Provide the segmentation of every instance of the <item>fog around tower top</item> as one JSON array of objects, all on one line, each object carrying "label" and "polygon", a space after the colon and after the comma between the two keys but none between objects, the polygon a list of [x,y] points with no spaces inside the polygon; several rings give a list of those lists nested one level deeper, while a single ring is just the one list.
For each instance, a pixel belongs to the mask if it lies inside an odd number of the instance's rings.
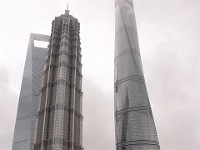
[{"label": "fog around tower top", "polygon": [[[199,117],[200,111],[200,81],[199,83],[200,71],[197,66],[200,66],[200,41],[200,23],[199,19],[200,11],[200,0],[170,0],[166,1],[154,0],[134,0],[134,4],[136,16],[140,48],[149,97],[153,110],[154,118],[159,138],[160,145],[162,150],[200,150],[200,145],[199,141],[200,137],[200,121]],[[83,99],[84,131],[83,135],[84,141],[83,145],[86,150],[115,150],[114,127],[114,100],[113,96],[114,54],[114,17],[115,13],[114,0],[70,0],[70,14],[79,19],[81,26],[81,43],[83,59],[83,89],[84,95]],[[37,0],[1,0],[0,5],[0,16],[1,20],[0,37],[0,44],[1,48],[0,57],[0,78],[1,82],[0,87],[0,117],[1,121],[0,128],[0,149],[5,150],[10,150],[11,148],[19,95],[21,84],[22,76],[30,32],[45,34],[50,34],[52,20],[57,16],[64,14],[67,4],[66,0],[45,0],[41,1]]]}]

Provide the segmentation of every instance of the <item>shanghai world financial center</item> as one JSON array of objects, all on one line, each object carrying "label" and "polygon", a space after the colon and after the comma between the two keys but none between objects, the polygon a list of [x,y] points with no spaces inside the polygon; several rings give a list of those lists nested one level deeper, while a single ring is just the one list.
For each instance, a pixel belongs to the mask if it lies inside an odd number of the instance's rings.
[{"label": "shanghai world financial center", "polygon": [[[83,150],[82,137],[82,123],[83,119],[82,112],[82,71],[80,39],[80,24],[76,18],[69,14],[69,10],[66,10],[64,14],[54,19],[52,25],[51,36],[36,34],[31,34],[30,36],[27,55],[22,82],[14,134],[12,150]],[[115,0],[115,57],[114,76],[115,128],[116,150],[159,150],[160,148],[151,108],[148,96],[144,77],[143,73],[137,33],[135,17],[132,0]],[[34,45],[34,41],[42,41],[49,42],[48,48],[41,48]]]}]

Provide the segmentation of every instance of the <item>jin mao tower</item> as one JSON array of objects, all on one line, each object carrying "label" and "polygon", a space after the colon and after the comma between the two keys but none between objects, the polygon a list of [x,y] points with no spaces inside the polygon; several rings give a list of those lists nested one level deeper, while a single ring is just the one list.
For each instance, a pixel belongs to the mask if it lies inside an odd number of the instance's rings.
[{"label": "jin mao tower", "polygon": [[158,150],[160,149],[156,130],[147,92],[142,66],[140,52],[139,48],[137,31],[134,11],[133,4],[132,0],[115,0],[115,13],[116,17],[115,26],[115,85],[115,124],[116,146],[116,150]]},{"label": "jin mao tower", "polygon": [[77,19],[70,15],[68,10],[66,10],[65,14],[55,18],[52,24],[52,30],[49,45],[48,55],[46,61],[46,66],[44,72],[44,80],[43,85],[41,91],[41,97],[40,108],[38,113],[38,117],[34,150],[82,150],[82,83],[82,72],[80,40],[79,32],[80,28],[80,24]]}]

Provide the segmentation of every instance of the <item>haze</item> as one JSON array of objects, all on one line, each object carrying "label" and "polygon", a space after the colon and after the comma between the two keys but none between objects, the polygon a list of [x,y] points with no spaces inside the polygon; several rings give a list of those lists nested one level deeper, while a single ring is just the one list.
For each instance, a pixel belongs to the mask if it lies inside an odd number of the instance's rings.
[{"label": "haze", "polygon": [[[160,144],[162,150],[200,150],[200,68],[199,70],[200,63],[200,1],[198,0],[134,0],[139,38],[139,42],[142,58],[145,77],[150,100],[152,107]],[[83,97],[84,132],[83,137],[84,141],[83,145],[86,150],[115,150],[114,123],[114,97],[113,99],[114,63],[114,0],[70,0],[70,14],[79,19],[81,26],[81,43],[83,59],[83,85],[84,99]],[[63,14],[67,6],[66,0],[0,0],[0,17],[1,21],[0,28],[0,78],[1,82],[0,87],[0,150],[10,150],[11,148],[19,95],[29,36],[30,32],[50,35],[51,27],[51,21],[57,16]]]}]

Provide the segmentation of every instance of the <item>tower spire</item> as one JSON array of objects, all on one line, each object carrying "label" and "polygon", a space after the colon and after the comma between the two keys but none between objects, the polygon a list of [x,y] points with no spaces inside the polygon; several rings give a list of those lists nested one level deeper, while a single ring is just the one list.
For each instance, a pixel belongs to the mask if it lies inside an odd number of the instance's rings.
[{"label": "tower spire", "polygon": [[67,11],[69,11],[69,2],[67,2]]},{"label": "tower spire", "polygon": [[70,12],[69,7],[69,2],[67,0],[67,9],[65,10],[65,14],[69,14],[69,10]]}]

